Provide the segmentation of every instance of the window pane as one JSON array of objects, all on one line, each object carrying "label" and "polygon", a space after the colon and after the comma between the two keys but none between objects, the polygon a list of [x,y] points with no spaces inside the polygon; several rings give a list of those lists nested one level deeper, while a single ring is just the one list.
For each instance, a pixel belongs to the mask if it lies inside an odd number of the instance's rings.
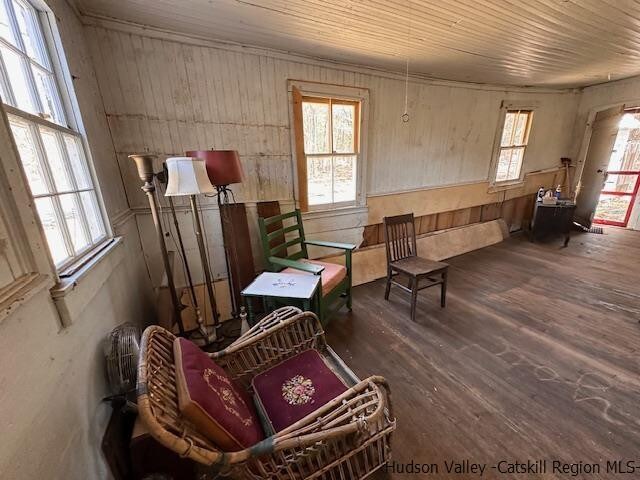
[{"label": "window pane", "polygon": [[332,194],[332,156],[323,156],[321,157],[307,157],[308,199],[309,205],[315,205],[333,203]]},{"label": "window pane", "polygon": [[350,153],[355,152],[355,105],[350,105],[332,104],[333,148],[334,152],[339,153]]},{"label": "window pane", "polygon": [[90,242],[87,233],[84,228],[82,216],[78,202],[77,194],[64,194],[59,197],[65,220],[76,254],[89,246]]},{"label": "window pane", "polygon": [[625,195],[623,196],[602,194],[600,197],[599,202],[594,217],[595,219],[606,220],[608,221],[624,223],[631,200],[631,195]]},{"label": "window pane", "polygon": [[346,157],[338,156],[334,157],[333,173],[334,175],[334,184],[333,188],[334,192],[334,202],[353,202],[356,198],[356,155]]},{"label": "window pane", "polygon": [[[30,94],[27,77],[25,73],[26,61],[16,53],[3,45],[0,45],[0,49],[2,56],[9,78],[16,104],[14,106],[22,110],[32,113],[37,113]],[[9,99],[2,99],[7,103]]]},{"label": "window pane", "polygon": [[524,147],[520,147],[518,148],[505,148],[501,149],[496,173],[496,181],[498,182],[510,180],[515,180],[519,178],[524,152]]},{"label": "window pane", "polygon": [[21,122],[13,117],[10,117],[10,124],[20,157],[32,194],[37,195],[49,193],[41,163],[38,157],[31,131],[28,124]]},{"label": "window pane", "polygon": [[507,149],[501,149],[497,167],[496,176],[496,182],[504,181],[508,179],[508,172],[512,153],[514,149],[505,148]]},{"label": "window pane", "polygon": [[43,46],[43,40],[41,36],[40,29],[35,10],[29,6],[20,1],[12,0],[17,19],[20,32],[26,51],[30,58],[47,67],[49,66]]},{"label": "window pane", "polygon": [[516,122],[514,135],[513,140],[513,145],[524,145],[526,140],[526,129],[527,125],[528,117],[529,116],[527,112],[523,112],[518,114]]},{"label": "window pane", "polygon": [[508,146],[512,145],[512,138],[513,132],[515,125],[517,114],[513,112],[507,112],[505,116],[505,120],[502,135],[501,142],[501,146]]},{"label": "window pane", "polygon": [[303,102],[302,108],[303,112],[304,148],[306,154],[331,153],[330,138],[330,122],[329,103],[321,103]]},{"label": "window pane", "polygon": [[40,100],[44,111],[40,112],[42,117],[49,120],[64,126],[64,118],[62,113],[60,100],[58,96],[58,92],[53,75],[38,67],[33,67],[33,72]]},{"label": "window pane", "polygon": [[105,231],[101,213],[95,193],[92,191],[80,192],[80,197],[87,219],[92,240],[94,242],[105,236],[106,232]]},{"label": "window pane", "polygon": [[10,25],[9,17],[7,12],[5,2],[0,0],[0,37],[6,40],[14,45],[16,44]]},{"label": "window pane", "polygon": [[513,150],[511,157],[508,171],[507,176],[509,180],[519,179],[520,173],[524,151],[524,148],[518,148]]},{"label": "window pane", "polygon": [[55,264],[59,265],[70,257],[64,242],[58,218],[53,207],[52,198],[35,198],[35,202],[39,217],[44,230],[51,255]]},{"label": "window pane", "polygon": [[84,155],[82,146],[79,139],[71,135],[67,135],[63,135],[70,162],[71,169],[79,189],[89,188],[93,188],[93,186]]},{"label": "window pane", "polygon": [[632,193],[635,189],[636,183],[639,175],[628,175],[608,174],[603,190],[606,191],[618,192],[627,193]]},{"label": "window pane", "polygon": [[54,131],[41,127],[40,132],[50,169],[56,189],[59,192],[69,191],[74,189],[62,155],[61,147],[58,143],[58,137]]}]

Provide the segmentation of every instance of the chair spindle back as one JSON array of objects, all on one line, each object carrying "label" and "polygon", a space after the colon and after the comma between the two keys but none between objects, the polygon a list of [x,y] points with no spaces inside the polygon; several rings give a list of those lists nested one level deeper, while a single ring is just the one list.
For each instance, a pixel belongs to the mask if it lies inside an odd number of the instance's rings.
[{"label": "chair spindle back", "polygon": [[409,257],[417,256],[416,245],[416,239],[414,214],[407,214],[388,217],[384,217],[383,221],[384,229],[384,235],[387,259],[388,264]]}]

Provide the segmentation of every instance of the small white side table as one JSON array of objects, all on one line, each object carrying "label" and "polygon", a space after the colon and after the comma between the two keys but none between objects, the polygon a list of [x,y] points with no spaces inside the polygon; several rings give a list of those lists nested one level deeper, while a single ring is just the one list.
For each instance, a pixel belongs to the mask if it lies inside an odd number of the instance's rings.
[{"label": "small white side table", "polygon": [[319,304],[321,279],[320,275],[314,275],[305,273],[293,274],[270,272],[265,272],[257,276],[254,281],[241,292],[248,314],[248,322],[252,326],[256,323],[251,298],[262,298],[265,312],[269,312],[269,307],[273,305],[276,300],[290,304],[301,306],[304,311],[314,311]]}]

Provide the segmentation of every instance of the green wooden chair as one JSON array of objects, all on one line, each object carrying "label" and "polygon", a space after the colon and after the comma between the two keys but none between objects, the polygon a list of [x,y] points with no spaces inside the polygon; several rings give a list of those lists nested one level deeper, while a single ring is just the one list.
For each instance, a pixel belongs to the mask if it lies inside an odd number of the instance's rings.
[{"label": "green wooden chair", "polygon": [[[350,311],[352,307],[351,291],[352,287],[352,252],[357,245],[323,241],[307,240],[305,237],[300,209],[291,212],[267,218],[259,218],[259,226],[265,261],[267,270],[274,272],[303,273],[321,275],[322,290],[317,314],[324,326],[332,315],[345,305]],[[343,250],[345,255],[345,266],[317,260],[309,260],[307,245],[332,248]]]}]

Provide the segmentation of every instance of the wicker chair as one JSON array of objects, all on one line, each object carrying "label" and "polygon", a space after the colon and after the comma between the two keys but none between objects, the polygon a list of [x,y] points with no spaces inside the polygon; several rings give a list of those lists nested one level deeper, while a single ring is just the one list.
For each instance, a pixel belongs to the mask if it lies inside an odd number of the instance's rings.
[{"label": "wicker chair", "polygon": [[384,466],[390,458],[390,437],[396,426],[390,402],[389,388],[384,378],[375,375],[360,381],[327,344],[320,322],[314,314],[291,307],[283,307],[271,313],[226,349],[209,355],[237,382],[251,393],[251,379],[257,374],[306,349],[313,348],[320,352],[334,371],[351,388],[301,420],[250,448],[234,452],[222,452],[181,417],[178,407],[172,344],[175,336],[159,326],[148,327],[143,334],[138,375],[138,403],[139,415],[154,438],[168,448],[196,462],[202,474],[229,474],[235,478],[250,479],[359,479]]}]

